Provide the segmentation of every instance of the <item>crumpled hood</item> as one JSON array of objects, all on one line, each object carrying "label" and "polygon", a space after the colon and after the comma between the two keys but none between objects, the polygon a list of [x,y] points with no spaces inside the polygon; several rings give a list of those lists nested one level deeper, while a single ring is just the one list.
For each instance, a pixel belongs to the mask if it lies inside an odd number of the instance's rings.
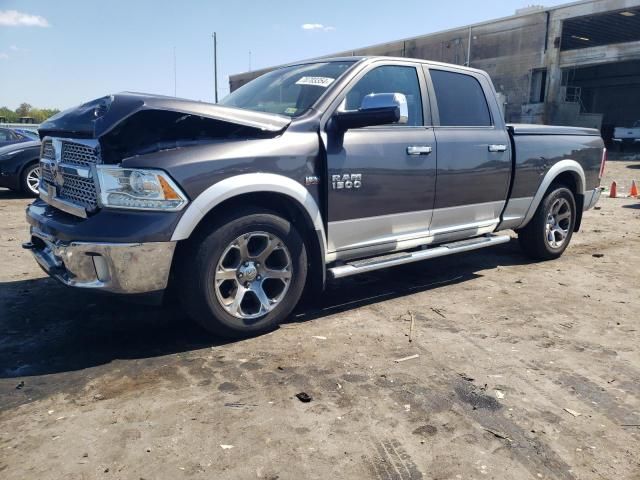
[{"label": "crumpled hood", "polygon": [[275,133],[284,130],[290,123],[290,118],[275,114],[265,113],[171,97],[129,92],[123,92],[90,101],[79,106],[64,111],[50,118],[40,126],[39,131],[41,138],[48,135],[87,138],[100,138],[114,129],[117,125],[141,112],[149,111],[172,112],[220,121],[267,132]]}]

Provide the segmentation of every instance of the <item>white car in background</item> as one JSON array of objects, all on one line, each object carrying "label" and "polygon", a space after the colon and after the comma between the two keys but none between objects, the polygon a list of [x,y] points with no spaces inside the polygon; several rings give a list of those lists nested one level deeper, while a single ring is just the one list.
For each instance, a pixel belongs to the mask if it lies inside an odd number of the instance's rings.
[{"label": "white car in background", "polygon": [[634,122],[632,127],[617,127],[614,129],[613,142],[616,147],[621,151],[625,146],[632,145],[640,145],[640,119]]}]

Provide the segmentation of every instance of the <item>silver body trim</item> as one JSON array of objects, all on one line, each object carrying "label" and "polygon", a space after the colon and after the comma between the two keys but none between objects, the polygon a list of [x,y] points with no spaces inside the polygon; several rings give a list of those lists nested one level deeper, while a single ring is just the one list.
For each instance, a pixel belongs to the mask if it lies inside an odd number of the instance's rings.
[{"label": "silver body trim", "polygon": [[430,233],[434,235],[447,232],[453,230],[457,230],[466,225],[480,226],[497,223],[505,203],[505,200],[497,201],[443,208],[434,210],[432,220],[430,226]]},{"label": "silver body trim", "polygon": [[583,211],[589,210],[595,206],[599,200],[602,192],[602,189],[598,187],[592,190],[585,192],[584,197]]},{"label": "silver body trim", "polygon": [[322,218],[317,204],[311,194],[303,185],[288,177],[282,175],[266,173],[251,173],[230,177],[215,184],[208,188],[192,201],[182,216],[172,236],[172,241],[177,241],[187,239],[205,215],[215,207],[224,201],[243,194],[258,192],[272,192],[286,195],[303,207],[309,216],[316,230],[321,232],[325,250],[326,251],[325,231]]},{"label": "silver body trim", "polygon": [[[476,232],[489,233],[497,226],[504,201],[498,201],[432,210],[426,210],[339,221],[329,223],[328,252],[333,254],[332,259],[349,257],[355,258],[356,253],[350,254],[346,251],[357,251],[357,255],[368,254],[370,250],[379,251],[395,251],[395,244],[415,243],[415,246],[456,239],[472,236]],[[362,238],[368,239],[363,243]]]},{"label": "silver body trim", "polygon": [[543,179],[523,220],[519,225],[515,225],[510,228],[521,228],[527,225],[534,215],[546,192],[557,176],[564,172],[571,172],[580,180],[576,182],[578,190],[576,193],[580,195],[584,194],[586,187],[586,177],[583,169],[577,161],[568,159],[564,159],[554,164],[548,171]]},{"label": "silver body trim", "polygon": [[502,217],[502,221],[499,226],[500,230],[515,228],[521,224],[529,209],[533,200],[533,197],[521,197],[519,198],[515,198],[509,199],[505,210]]},{"label": "silver body trim", "polygon": [[166,288],[176,242],[118,243],[63,242],[32,227],[31,229],[32,243],[31,250],[37,262],[46,273],[68,286],[105,291],[114,293],[133,294],[159,291]]},{"label": "silver body trim", "polygon": [[[428,231],[428,227],[432,214],[432,210],[417,211],[330,222],[328,226],[329,235],[328,242],[328,252],[363,248],[374,244],[389,243],[424,236]],[[363,237],[368,240],[362,242]]]}]

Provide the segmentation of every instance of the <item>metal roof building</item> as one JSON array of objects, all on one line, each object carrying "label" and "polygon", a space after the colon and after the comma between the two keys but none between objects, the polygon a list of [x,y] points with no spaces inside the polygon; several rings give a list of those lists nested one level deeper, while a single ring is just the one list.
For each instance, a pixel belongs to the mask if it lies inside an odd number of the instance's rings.
[{"label": "metal roof building", "polygon": [[[417,58],[471,66],[488,72],[504,102],[505,117],[509,122],[547,123],[601,128],[607,138],[615,126],[627,126],[640,119],[640,0],[586,0],[551,8],[529,7],[518,11],[512,16],[444,31],[336,53],[325,57],[360,55],[385,55]],[[230,76],[231,91],[275,67],[239,74]]]}]

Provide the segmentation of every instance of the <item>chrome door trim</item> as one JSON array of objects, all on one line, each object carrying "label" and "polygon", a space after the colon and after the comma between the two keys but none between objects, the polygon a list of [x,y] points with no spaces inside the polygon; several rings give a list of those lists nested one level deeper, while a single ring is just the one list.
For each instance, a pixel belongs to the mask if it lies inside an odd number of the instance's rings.
[{"label": "chrome door trim", "polygon": [[491,152],[505,152],[507,149],[507,145],[501,144],[492,144],[488,145],[488,151]]},{"label": "chrome door trim", "polygon": [[432,153],[433,149],[431,146],[430,146],[411,145],[413,146],[407,146],[406,150],[408,155],[413,156],[428,155]]}]

